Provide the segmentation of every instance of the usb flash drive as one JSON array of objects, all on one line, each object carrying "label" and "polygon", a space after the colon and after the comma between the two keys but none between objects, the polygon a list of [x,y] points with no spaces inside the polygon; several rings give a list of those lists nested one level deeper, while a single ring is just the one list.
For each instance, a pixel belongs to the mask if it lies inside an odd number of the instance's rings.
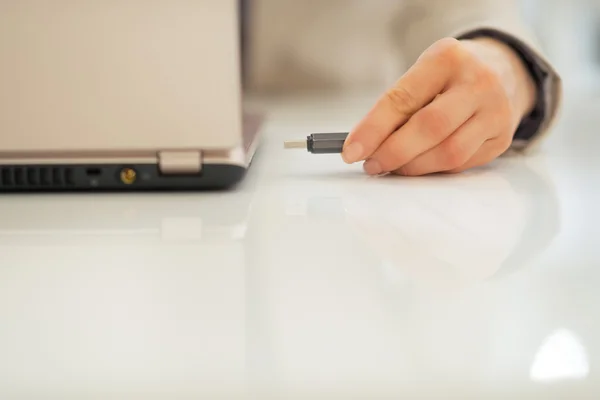
[{"label": "usb flash drive", "polygon": [[345,141],[349,134],[348,132],[342,132],[338,133],[315,133],[308,136],[306,140],[292,141],[284,142],[284,148],[289,149],[306,149],[309,153],[316,154],[338,154],[342,152]]}]

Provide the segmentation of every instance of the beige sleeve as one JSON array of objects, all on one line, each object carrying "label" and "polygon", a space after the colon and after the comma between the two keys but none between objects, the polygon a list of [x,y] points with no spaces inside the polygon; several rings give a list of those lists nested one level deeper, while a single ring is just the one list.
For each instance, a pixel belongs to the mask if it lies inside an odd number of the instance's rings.
[{"label": "beige sleeve", "polygon": [[557,118],[562,98],[562,82],[559,75],[545,57],[536,37],[522,19],[518,0],[404,0],[406,5],[392,25],[393,38],[408,64],[414,62],[425,49],[437,40],[445,37],[468,38],[485,35],[501,40],[510,45],[519,53],[530,70],[538,86],[538,102],[532,114],[523,120],[515,135],[514,149],[531,150],[544,138]]}]

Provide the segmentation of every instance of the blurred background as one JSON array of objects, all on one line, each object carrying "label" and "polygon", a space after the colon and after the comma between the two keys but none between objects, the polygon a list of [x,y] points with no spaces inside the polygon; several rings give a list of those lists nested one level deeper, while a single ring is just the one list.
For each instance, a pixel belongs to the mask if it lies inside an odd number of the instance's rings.
[{"label": "blurred background", "polygon": [[573,96],[594,96],[600,92],[600,0],[521,0],[524,17],[531,25],[538,36],[547,55],[559,71],[564,79],[567,94]]},{"label": "blurred background", "polygon": [[[392,39],[394,26],[403,23],[396,16],[402,13],[402,0],[241,0],[244,18],[244,50],[247,91],[259,93],[284,93],[320,90],[362,90],[367,88],[380,89],[396,80],[407,65],[398,56]],[[517,0],[525,24],[536,33],[546,55],[563,77],[567,96],[594,96],[600,92],[600,0]],[[503,11],[504,1],[498,0],[498,10]],[[422,0],[435,4],[441,0]]]}]

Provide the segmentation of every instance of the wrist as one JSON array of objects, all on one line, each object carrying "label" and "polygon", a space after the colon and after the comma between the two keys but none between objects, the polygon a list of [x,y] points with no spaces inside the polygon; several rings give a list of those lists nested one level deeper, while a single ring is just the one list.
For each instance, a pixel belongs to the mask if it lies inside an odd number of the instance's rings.
[{"label": "wrist", "polygon": [[501,41],[491,38],[486,37],[466,40],[468,46],[491,68],[497,73],[501,80],[513,105],[515,111],[520,119],[530,114],[535,106],[537,99],[537,92],[535,82],[526,65],[517,52],[513,48]]}]

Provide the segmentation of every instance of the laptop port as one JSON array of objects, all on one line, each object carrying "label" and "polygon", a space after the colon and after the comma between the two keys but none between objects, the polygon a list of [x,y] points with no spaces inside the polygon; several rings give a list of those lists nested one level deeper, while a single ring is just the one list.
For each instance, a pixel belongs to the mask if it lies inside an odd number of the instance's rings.
[{"label": "laptop port", "polygon": [[137,179],[137,174],[135,170],[131,168],[125,168],[121,170],[120,176],[121,182],[127,185],[131,185],[135,183]]},{"label": "laptop port", "polygon": [[96,177],[101,175],[102,174],[102,170],[99,168],[87,168],[86,171],[87,176],[92,177]]}]

